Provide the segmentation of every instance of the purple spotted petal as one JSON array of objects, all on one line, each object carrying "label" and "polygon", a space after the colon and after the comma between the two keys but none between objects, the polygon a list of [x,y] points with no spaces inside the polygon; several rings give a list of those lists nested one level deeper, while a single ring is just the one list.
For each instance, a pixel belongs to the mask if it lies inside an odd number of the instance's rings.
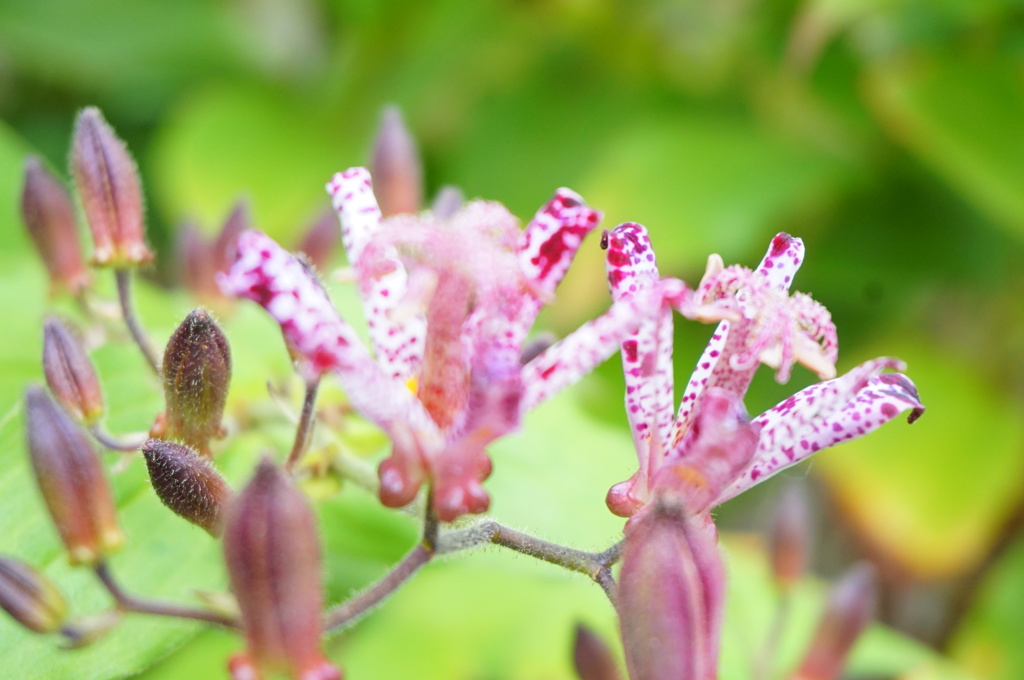
[{"label": "purple spotted petal", "polygon": [[759,272],[768,278],[771,284],[784,291],[789,291],[794,276],[802,264],[805,252],[802,240],[785,233],[779,233],[773,239],[767,252],[755,271]]},{"label": "purple spotted petal", "polygon": [[441,448],[440,434],[424,409],[402,382],[384,373],[370,355],[351,327],[339,316],[321,285],[298,260],[265,234],[252,230],[239,235],[236,260],[229,271],[218,276],[218,282],[225,294],[250,299],[263,306],[279,324],[286,341],[308,374],[317,376],[329,371],[334,372],[342,383],[354,407],[394,437],[406,440],[414,436],[418,447]]},{"label": "purple spotted petal", "polygon": [[904,411],[911,410],[910,423],[920,416],[924,409],[913,382],[902,373],[882,373],[886,369],[904,370],[904,364],[896,359],[880,358],[862,364],[839,378],[810,386],[756,418],[752,421],[761,426],[761,438],[753,460],[716,500],[716,505],[726,501],[776,473],[801,461],[821,449],[868,434]]},{"label": "purple spotted petal", "polygon": [[[646,478],[649,471],[658,467],[665,452],[673,420],[674,403],[672,358],[673,340],[672,308],[662,303],[660,311],[650,315],[620,346],[626,385],[626,408],[640,465],[640,479]],[[646,228],[636,223],[625,223],[604,234],[601,245],[607,249],[606,262],[608,278],[613,300],[619,302],[641,291],[648,291],[658,285],[659,273]]]},{"label": "purple spotted petal", "polygon": [[523,394],[520,410],[524,413],[577,381],[615,353],[626,338],[648,317],[660,309],[663,290],[659,289],[631,296],[613,304],[609,310],[599,317],[587,323],[540,354],[523,368]]},{"label": "purple spotted petal", "polygon": [[397,249],[389,244],[378,248],[368,247],[382,228],[381,213],[374,195],[369,173],[365,168],[355,167],[335,175],[326,187],[342,224],[342,238],[351,264],[359,273],[360,291],[372,343],[378,359],[394,377],[406,379],[417,373],[422,359],[426,332],[426,319],[418,310],[402,308],[409,286],[409,277],[398,256]]}]

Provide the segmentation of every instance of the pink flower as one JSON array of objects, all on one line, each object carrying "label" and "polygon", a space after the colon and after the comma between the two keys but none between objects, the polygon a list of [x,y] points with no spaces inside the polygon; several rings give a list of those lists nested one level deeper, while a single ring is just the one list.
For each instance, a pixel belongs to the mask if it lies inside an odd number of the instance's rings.
[{"label": "pink flower", "polygon": [[263,234],[251,230],[239,238],[237,262],[219,281],[226,293],[255,300],[279,322],[288,345],[307,375],[336,374],[356,408],[390,435],[392,452],[379,468],[381,501],[394,508],[411,502],[423,484],[430,484],[438,517],[448,522],[463,514],[485,512],[490,501],[481,484],[492,468],[485,446],[518,427],[522,414],[572,383],[613,354],[650,309],[658,309],[657,297],[679,287],[677,282],[654,285],[613,305],[608,311],[524,364],[521,360],[528,333],[541,307],[551,299],[584,237],[596,226],[601,216],[568,189],[560,189],[523,230],[501,204],[474,200],[450,216],[400,214],[383,220],[366,169],[353,168],[336,175],[327,186],[341,221],[343,241],[356,276],[369,328],[372,353],[333,308],[323,287],[302,263]]},{"label": "pink flower", "polygon": [[[779,233],[756,271],[736,266],[725,268],[719,256],[712,256],[700,286],[680,304],[665,299],[658,314],[648,316],[621,346],[626,379],[626,407],[639,460],[638,472],[610,490],[606,503],[615,514],[632,518],[627,522],[619,603],[627,660],[633,680],[659,677],[657,668],[681,669],[674,677],[702,680],[716,677],[718,640],[725,580],[709,511],[743,491],[828,446],[867,434],[909,408],[911,423],[925,410],[910,379],[899,373],[884,373],[884,369],[904,369],[902,362],[887,358],[872,359],[836,379],[837,337],[828,311],[808,296],[787,292],[804,255],[801,240]],[[616,301],[661,284],[646,229],[636,224],[623,224],[606,234],[608,277]],[[678,412],[674,414],[672,367],[672,305],[689,318],[721,321],[686,387]],[[787,381],[794,363],[802,363],[824,379],[751,420],[747,417],[742,399],[759,364],[774,367],[778,381]],[[656,598],[643,583],[656,575]]]}]

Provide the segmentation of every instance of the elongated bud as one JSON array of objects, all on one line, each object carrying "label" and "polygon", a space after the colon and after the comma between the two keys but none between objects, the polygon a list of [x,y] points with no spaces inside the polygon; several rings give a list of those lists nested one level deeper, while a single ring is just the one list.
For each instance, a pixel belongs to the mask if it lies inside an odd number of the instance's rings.
[{"label": "elongated bud", "polygon": [[627,522],[618,595],[618,606],[627,666],[631,680],[710,680],[716,677],[721,624],[723,612],[725,577],[723,565],[717,550],[716,530],[708,513],[688,515],[663,507],[656,501]]},{"label": "elongated bud", "polygon": [[118,524],[113,499],[99,459],[84,433],[39,386],[30,386],[26,393],[26,426],[30,458],[41,494],[68,552],[71,564],[94,564],[101,556],[118,548],[123,542],[123,535]]},{"label": "elongated bud", "polygon": [[211,248],[196,225],[190,222],[185,222],[178,227],[175,234],[179,275],[179,279],[182,286],[205,301],[215,296],[222,296],[215,282]]},{"label": "elongated bud", "polygon": [[793,484],[784,490],[779,502],[771,531],[770,552],[773,575],[778,587],[784,591],[788,590],[805,572],[810,551],[811,533],[811,523],[807,495],[802,485]]},{"label": "elongated bud", "polygon": [[43,634],[55,632],[61,628],[64,623],[67,609],[64,598],[50,580],[31,566],[11,558],[0,556],[0,606],[21,625],[34,632]]},{"label": "elongated bud", "polygon": [[431,206],[431,211],[436,219],[447,219],[452,217],[461,210],[464,202],[463,192],[457,187],[452,185],[446,185],[441,188],[437,194]]},{"label": "elongated bud", "polygon": [[337,249],[341,236],[336,215],[332,209],[326,209],[310,226],[302,237],[297,247],[297,252],[303,253],[318,270],[323,271],[330,263]]},{"label": "elongated bud", "polygon": [[576,625],[573,653],[574,667],[580,680],[619,680],[620,676],[613,656],[607,645],[598,635],[582,624]]},{"label": "elongated bud", "polygon": [[212,263],[214,272],[227,272],[234,263],[238,239],[243,232],[252,228],[251,212],[248,199],[240,198],[236,202],[223,224],[212,246]]},{"label": "elongated bud", "polygon": [[870,564],[861,563],[848,571],[832,589],[825,612],[817,628],[817,632],[801,665],[793,680],[833,680],[840,677],[844,665],[851,648],[873,617],[877,602],[877,578],[875,570]]},{"label": "elongated bud", "polygon": [[78,192],[94,241],[93,263],[99,266],[128,267],[151,261],[153,256],[144,242],[143,206],[140,182],[136,165],[125,145],[116,135],[97,108],[89,107],[80,112],[76,122],[71,157],[72,168]]},{"label": "elongated bud", "polygon": [[203,528],[213,536],[220,536],[222,529],[224,509],[232,496],[230,488],[210,462],[188,447],[180,444],[149,438],[142,447],[152,486],[162,503],[175,513],[186,520]]},{"label": "elongated bud", "polygon": [[66,189],[43,165],[38,156],[29,156],[25,163],[24,185],[21,200],[22,215],[27,230],[49,274],[52,291],[63,290],[76,294],[88,286],[90,278],[82,257],[73,205]]},{"label": "elongated bud", "polygon": [[231,671],[236,680],[265,677],[277,673],[300,680],[337,680],[342,676],[323,656],[320,647],[323,598],[319,546],[313,517],[304,498],[285,473],[268,459],[264,459],[252,480],[229,506],[224,535],[225,556],[232,589],[238,600],[247,641],[247,651],[231,660]]},{"label": "elongated bud", "polygon": [[43,366],[47,384],[53,394],[68,413],[81,422],[88,424],[95,422],[103,414],[104,406],[102,394],[95,370],[77,336],[56,318],[51,316],[44,321]]},{"label": "elongated bud", "polygon": [[406,126],[399,110],[395,107],[387,107],[383,113],[375,144],[371,172],[374,179],[374,192],[381,210],[382,216],[387,217],[397,214],[418,212],[422,198],[422,165],[414,138]]},{"label": "elongated bud", "polygon": [[178,440],[194,448],[205,456],[209,456],[209,439],[221,433],[221,422],[231,375],[231,360],[227,339],[209,313],[201,308],[191,312],[171,336],[164,354],[162,375],[166,404],[164,431],[157,430],[153,435],[160,434],[160,438]]}]

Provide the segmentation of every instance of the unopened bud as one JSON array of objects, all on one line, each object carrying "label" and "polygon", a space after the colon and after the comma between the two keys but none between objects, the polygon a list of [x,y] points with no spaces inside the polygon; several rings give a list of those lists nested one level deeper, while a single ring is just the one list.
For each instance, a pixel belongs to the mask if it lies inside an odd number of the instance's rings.
[{"label": "unopened bud", "polygon": [[877,600],[877,578],[875,570],[870,564],[862,563],[849,570],[832,589],[824,614],[817,628],[816,634],[794,680],[833,680],[840,677],[844,665],[852,646],[874,616]]},{"label": "unopened bud", "polygon": [[458,187],[451,185],[445,185],[439,191],[435,197],[431,207],[431,211],[436,219],[447,219],[452,217],[461,210],[464,202],[464,197],[462,192]]},{"label": "unopened bud", "polygon": [[395,107],[387,107],[383,113],[374,148],[371,172],[374,179],[374,192],[384,217],[402,213],[418,213],[422,198],[422,165],[414,138],[406,126],[399,110]]},{"label": "unopened bud", "polygon": [[242,199],[237,200],[228,216],[225,220],[212,246],[212,263],[214,272],[227,272],[235,261],[238,238],[240,234],[252,228],[252,221],[248,199]]},{"label": "unopened bud", "polygon": [[43,634],[55,632],[61,628],[64,623],[66,615],[66,604],[64,598],[50,580],[31,566],[11,558],[0,556],[0,606],[21,625],[34,632]]},{"label": "unopened bud", "polygon": [[94,241],[93,263],[100,266],[128,267],[152,260],[153,256],[144,242],[143,206],[140,182],[136,165],[125,145],[115,134],[98,109],[90,106],[81,112],[76,121],[71,158],[72,168],[80,198]]},{"label": "unopened bud", "polygon": [[580,680],[619,680],[620,676],[614,657],[606,644],[598,635],[582,624],[578,624],[576,628],[573,652],[574,667]]},{"label": "unopened bud", "polygon": [[44,322],[43,367],[47,384],[55,397],[69,414],[79,421],[88,424],[94,423],[103,414],[104,404],[101,390],[95,370],[78,337],[55,317],[48,317]]},{"label": "unopened bud", "polygon": [[179,270],[180,283],[187,290],[205,300],[221,295],[215,281],[210,246],[196,225],[185,221],[176,231],[176,248]]},{"label": "unopened bud", "polygon": [[84,433],[58,405],[38,386],[30,386],[26,393],[26,426],[30,458],[41,494],[68,552],[72,564],[94,564],[103,555],[118,548],[123,542],[123,536],[117,521],[114,502],[98,456]]},{"label": "unopened bud", "polygon": [[52,291],[65,289],[75,295],[89,285],[89,275],[82,258],[74,209],[70,198],[64,186],[44,167],[37,156],[29,156],[25,163],[25,176],[21,202],[22,215],[27,230],[49,274]]},{"label": "unopened bud", "polygon": [[236,679],[263,677],[277,673],[293,678],[316,680],[338,680],[341,674],[325,660],[320,648],[322,632],[321,613],[323,601],[318,540],[313,516],[304,498],[287,474],[266,458],[258,468],[254,477],[229,506],[224,533],[225,556],[232,589],[238,600],[247,641],[247,651],[231,660],[231,672]]},{"label": "unopened bud", "polygon": [[718,660],[720,634],[724,603],[725,572],[717,547],[717,534],[709,513],[688,514],[655,501],[630,519],[626,527],[619,588],[617,597],[626,662],[631,680],[706,680],[715,676]]},{"label": "unopened bud", "polygon": [[219,536],[222,530],[223,511],[231,497],[231,489],[210,462],[188,447],[180,444],[149,438],[142,447],[152,486],[162,503],[176,514],[188,521],[203,528],[213,536]]},{"label": "unopened bud", "polygon": [[779,501],[771,532],[770,551],[773,575],[777,585],[785,592],[805,573],[810,547],[811,522],[807,496],[803,486],[794,484],[785,489]]},{"label": "unopened bud", "polygon": [[153,432],[161,438],[178,440],[194,448],[205,456],[209,456],[209,439],[221,433],[221,422],[231,375],[231,360],[227,339],[209,313],[201,308],[191,312],[171,336],[164,353],[162,376],[164,386],[166,406],[163,431]]},{"label": "unopened bud", "polygon": [[330,263],[340,241],[340,231],[337,217],[332,209],[326,209],[307,230],[301,239],[297,247],[297,252],[303,253],[317,269],[323,271]]}]

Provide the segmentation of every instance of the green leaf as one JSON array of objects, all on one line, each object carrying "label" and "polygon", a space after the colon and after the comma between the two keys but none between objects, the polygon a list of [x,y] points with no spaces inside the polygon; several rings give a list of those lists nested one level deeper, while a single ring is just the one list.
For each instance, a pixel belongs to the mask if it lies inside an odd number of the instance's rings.
[{"label": "green leaf", "polygon": [[973,603],[955,634],[950,645],[950,655],[981,677],[991,680],[1013,680],[1024,677],[1024,650],[1020,643],[1021,632],[1024,628],[1024,559],[1024,538],[1019,540],[993,565],[975,595]]},{"label": "green leaf", "polygon": [[966,199],[997,222],[1020,236],[1024,233],[1024,130],[1019,121],[1024,120],[1024,90],[1020,86],[1020,65],[1011,60],[992,57],[971,58],[934,55],[877,64],[869,71],[867,81],[870,100],[881,121],[895,138],[904,144]]}]

